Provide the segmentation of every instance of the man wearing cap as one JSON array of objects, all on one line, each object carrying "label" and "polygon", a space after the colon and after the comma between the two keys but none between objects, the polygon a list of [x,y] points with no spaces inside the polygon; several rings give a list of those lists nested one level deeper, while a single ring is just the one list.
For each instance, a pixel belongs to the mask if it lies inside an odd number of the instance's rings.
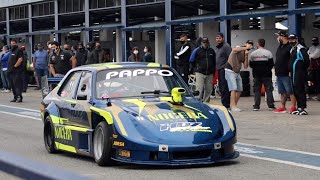
[{"label": "man wearing cap", "polygon": [[275,74],[277,77],[277,85],[279,94],[281,94],[281,106],[277,108],[277,109],[272,112],[277,113],[286,113],[286,105],[287,97],[289,94],[291,101],[291,107],[289,111],[290,114],[295,111],[296,111],[296,99],[293,92],[292,86],[291,79],[289,76],[289,70],[288,65],[289,67],[290,53],[291,47],[288,41],[288,36],[287,31],[281,29],[278,33],[274,33],[278,36],[277,39],[279,43],[279,46],[276,52],[275,70]]},{"label": "man wearing cap", "polygon": [[232,51],[229,56],[228,60],[225,66],[225,77],[227,81],[229,90],[231,93],[231,102],[230,107],[231,105],[231,111],[236,112],[238,112],[243,111],[237,107],[238,102],[240,98],[241,93],[243,90],[242,83],[242,79],[240,75],[240,71],[242,67],[242,64],[244,64],[244,68],[247,69],[248,67],[248,54],[250,49],[252,49],[253,45],[253,41],[249,40],[244,44],[246,45],[242,47],[238,46],[237,47],[232,49]]},{"label": "man wearing cap", "polygon": [[312,46],[309,48],[308,53],[310,60],[310,65],[308,69],[311,79],[312,79],[316,89],[317,99],[319,102],[320,100],[320,48],[319,41],[318,37],[313,37],[312,40]]},{"label": "man wearing cap", "polygon": [[33,65],[34,65],[38,81],[39,85],[39,88],[42,88],[41,80],[42,76],[48,76],[49,73],[48,68],[48,55],[47,51],[44,50],[42,45],[41,44],[37,44],[37,46],[38,50],[34,53]]},{"label": "man wearing cap", "polygon": [[196,90],[200,92],[200,96],[204,102],[210,102],[210,97],[212,90],[212,83],[216,67],[216,59],[215,52],[209,45],[209,41],[207,37],[203,37],[201,45],[195,53],[194,63],[195,65],[196,85]]},{"label": "man wearing cap", "polygon": [[230,54],[232,50],[232,49],[228,43],[226,42],[225,41],[223,33],[218,33],[216,36],[216,41],[217,45],[214,48],[216,55],[216,64],[218,71],[218,82],[219,88],[221,95],[221,102],[223,105],[224,106],[229,109],[230,107],[230,93],[229,91],[227,82],[225,78],[225,65],[228,60]]},{"label": "man wearing cap", "polygon": [[189,61],[191,53],[191,47],[187,40],[187,36],[186,34],[182,34],[180,37],[180,41],[181,45],[179,52],[173,57],[176,59],[176,69],[179,74],[187,84],[188,81],[189,67]]},{"label": "man wearing cap", "polygon": [[266,90],[267,100],[267,104],[270,110],[274,110],[275,109],[274,104],[274,100],[272,92],[273,91],[272,78],[272,71],[271,71],[274,65],[273,57],[272,53],[268,50],[264,48],[265,46],[265,40],[263,39],[259,39],[257,45],[258,49],[252,52],[249,57],[249,64],[252,69],[254,81],[254,101],[253,110],[255,111],[259,111],[260,107],[261,99],[261,88],[262,84],[263,84]]},{"label": "man wearing cap", "polygon": [[307,107],[306,102],[306,95],[305,84],[307,81],[307,70],[310,64],[310,61],[309,56],[307,52],[307,49],[298,42],[298,38],[295,34],[291,34],[288,38],[289,42],[292,47],[290,54],[289,69],[293,87],[294,94],[297,100],[297,105],[298,109],[296,111],[292,112],[292,114],[303,115],[308,115],[307,111],[304,109]]}]

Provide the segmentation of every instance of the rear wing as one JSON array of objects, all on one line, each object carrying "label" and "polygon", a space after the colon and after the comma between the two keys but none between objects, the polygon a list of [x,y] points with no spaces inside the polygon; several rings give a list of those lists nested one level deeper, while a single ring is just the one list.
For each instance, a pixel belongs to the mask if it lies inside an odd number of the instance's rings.
[{"label": "rear wing", "polygon": [[44,98],[58,85],[63,78],[61,77],[50,77],[48,78],[47,76],[43,76],[41,79],[42,89],[41,88],[42,93],[42,97]]}]

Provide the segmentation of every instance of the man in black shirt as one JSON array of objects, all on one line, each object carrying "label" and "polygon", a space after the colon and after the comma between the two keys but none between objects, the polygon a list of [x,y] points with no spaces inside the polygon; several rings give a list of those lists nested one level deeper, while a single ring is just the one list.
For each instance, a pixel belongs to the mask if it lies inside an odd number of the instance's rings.
[{"label": "man in black shirt", "polygon": [[52,42],[51,46],[53,53],[51,57],[50,58],[50,72],[52,73],[53,77],[62,77],[67,74],[67,72],[71,69],[76,67],[77,63],[77,61],[74,56],[67,51],[63,50],[61,50],[59,42],[53,41],[55,42]]},{"label": "man in black shirt", "polygon": [[291,80],[289,76],[289,67],[290,53],[291,47],[288,41],[288,35],[286,31],[282,30],[275,34],[278,35],[278,41],[280,44],[278,48],[276,53],[275,70],[275,74],[277,77],[277,81],[278,91],[280,95],[281,93],[281,107],[280,107],[272,112],[277,113],[287,113],[286,109],[285,105],[286,105],[287,96],[289,95],[291,100],[292,105],[289,112],[290,114],[297,110],[296,107],[296,99],[293,93],[292,84]]},{"label": "man in black shirt", "polygon": [[186,34],[182,34],[180,37],[180,41],[182,45],[178,53],[174,56],[176,60],[176,69],[179,74],[187,84],[188,81],[189,67],[189,61],[191,53],[191,47],[189,43],[187,41],[187,36]]},{"label": "man in black shirt", "polygon": [[10,83],[12,87],[12,90],[14,97],[10,102],[15,102],[19,103],[22,102],[23,97],[22,96],[23,80],[22,73],[24,69],[23,64],[23,54],[22,50],[18,47],[17,42],[15,39],[11,40],[11,55],[9,56],[8,65],[8,69],[7,71]]}]

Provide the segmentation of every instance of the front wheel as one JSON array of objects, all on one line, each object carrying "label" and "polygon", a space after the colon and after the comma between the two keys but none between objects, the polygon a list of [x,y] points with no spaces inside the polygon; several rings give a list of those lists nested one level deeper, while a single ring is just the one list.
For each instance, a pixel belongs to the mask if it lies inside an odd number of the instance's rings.
[{"label": "front wheel", "polygon": [[96,163],[100,166],[105,166],[114,164],[114,162],[111,158],[112,150],[112,127],[108,125],[105,121],[103,121],[99,123],[95,129],[94,134],[93,144],[94,156]]},{"label": "front wheel", "polygon": [[51,120],[50,116],[47,116],[45,120],[44,127],[44,142],[46,150],[50,153],[56,153],[58,152],[55,147],[54,132],[54,127]]}]

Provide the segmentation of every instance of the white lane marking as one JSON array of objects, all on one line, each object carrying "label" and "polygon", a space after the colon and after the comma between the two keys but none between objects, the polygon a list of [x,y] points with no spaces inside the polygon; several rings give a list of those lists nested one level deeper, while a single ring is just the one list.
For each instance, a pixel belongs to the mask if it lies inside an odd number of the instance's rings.
[{"label": "white lane marking", "polygon": [[237,144],[246,146],[255,147],[268,149],[273,150],[283,151],[286,152],[290,152],[302,154],[315,156],[319,156],[320,158],[320,154],[308,152],[295,150],[281,148],[275,147],[270,147],[258,145],[250,144],[242,143],[238,142]]},{"label": "white lane marking", "polygon": [[19,107],[17,107],[5,105],[0,104],[0,106],[10,108],[12,108],[24,110],[36,112],[39,112],[39,110],[30,109]]},{"label": "white lane marking", "polygon": [[235,146],[236,150],[242,153],[255,154],[263,154],[263,152],[262,151],[258,151],[252,148],[244,147]]},{"label": "white lane marking", "polygon": [[8,112],[4,111],[0,111],[0,113],[6,114],[10,115],[17,116],[25,118],[28,118],[40,121],[43,119],[40,118],[33,117],[31,116],[23,115],[15,113]]},{"label": "white lane marking", "polygon": [[245,154],[242,153],[240,156],[251,158],[262,160],[274,162],[284,164],[300,167],[310,169],[316,170],[320,171],[320,167],[309,165],[298,163],[287,161],[275,159],[265,157],[261,157],[253,155]]},{"label": "white lane marking", "polygon": [[28,116],[37,117],[41,118],[41,116],[40,112],[33,112],[27,111],[24,111],[20,112],[16,112],[19,114]]}]

